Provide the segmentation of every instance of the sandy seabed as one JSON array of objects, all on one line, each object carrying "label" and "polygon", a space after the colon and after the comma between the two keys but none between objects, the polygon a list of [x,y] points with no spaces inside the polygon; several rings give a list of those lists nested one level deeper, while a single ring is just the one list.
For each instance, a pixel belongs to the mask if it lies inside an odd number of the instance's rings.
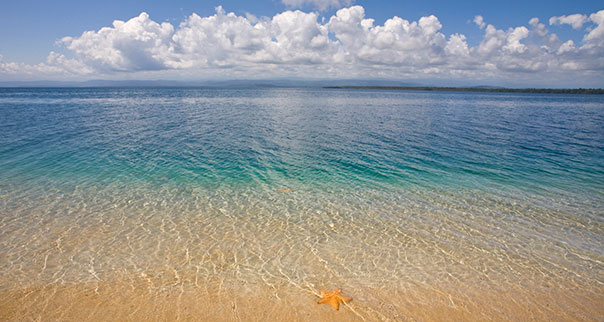
[{"label": "sandy seabed", "polygon": [[[442,209],[424,207],[443,204],[443,196],[420,203],[405,199],[382,200],[379,194],[367,196],[334,196],[322,201],[321,195],[275,193],[275,197],[249,198],[242,194],[222,200],[213,196],[193,202],[189,199],[165,201],[164,194],[156,198],[129,196],[125,190],[121,199],[65,196],[49,202],[9,197],[19,201],[0,219],[0,321],[604,321],[604,280],[601,250],[602,225],[589,219],[599,217],[599,203],[585,216],[571,220],[573,212],[564,208],[550,209],[535,202],[519,205],[482,198],[467,203],[455,198]],[[354,300],[336,310],[326,304],[318,304],[320,291],[338,289]]]}]

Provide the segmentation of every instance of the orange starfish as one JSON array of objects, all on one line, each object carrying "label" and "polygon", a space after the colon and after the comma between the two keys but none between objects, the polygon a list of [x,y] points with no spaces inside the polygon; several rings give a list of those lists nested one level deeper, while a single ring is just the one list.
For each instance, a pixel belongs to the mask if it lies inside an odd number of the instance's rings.
[{"label": "orange starfish", "polygon": [[283,188],[285,189],[281,189],[277,190],[278,192],[283,193],[287,193],[292,192],[292,190],[288,188]]},{"label": "orange starfish", "polygon": [[337,289],[332,292],[322,291],[321,292],[321,297],[322,297],[318,302],[318,304],[327,303],[333,307],[334,309],[339,310],[340,303],[346,303],[351,302],[352,298],[340,294],[342,290],[341,289]]}]

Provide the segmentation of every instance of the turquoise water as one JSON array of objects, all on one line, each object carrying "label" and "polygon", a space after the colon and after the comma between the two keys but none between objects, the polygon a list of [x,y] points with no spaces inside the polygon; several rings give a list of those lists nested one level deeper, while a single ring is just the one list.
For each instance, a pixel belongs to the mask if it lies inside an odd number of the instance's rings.
[{"label": "turquoise water", "polygon": [[[120,274],[161,275],[168,267],[180,273],[186,283],[215,274],[217,261],[228,261],[220,286],[245,276],[249,283],[274,285],[285,279],[298,288],[314,288],[336,279],[353,293],[386,285],[406,289],[410,282],[454,288],[461,285],[491,289],[522,288],[538,289],[552,283],[591,290],[601,302],[604,275],[604,96],[574,95],[347,90],[312,88],[89,88],[23,89],[0,89],[0,291],[32,285],[101,280]],[[176,265],[184,251],[198,260]],[[362,295],[367,302],[386,300],[378,296]],[[210,260],[200,260],[212,252],[223,254]],[[477,280],[477,269],[485,276]]]},{"label": "turquoise water", "polygon": [[157,185],[178,184],[197,186],[246,185],[272,185],[286,182],[319,186],[335,184],[368,187],[408,186],[481,187],[527,187],[542,190],[556,189],[597,192],[602,190],[604,179],[604,101],[600,96],[560,95],[449,93],[308,89],[3,89],[0,96],[1,132],[0,169],[3,183],[29,179],[70,180],[141,182]]}]

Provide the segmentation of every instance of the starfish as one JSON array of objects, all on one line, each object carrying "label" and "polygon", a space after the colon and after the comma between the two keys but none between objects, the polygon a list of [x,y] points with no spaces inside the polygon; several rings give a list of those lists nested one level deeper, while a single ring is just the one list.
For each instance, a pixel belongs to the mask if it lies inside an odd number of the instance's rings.
[{"label": "starfish", "polygon": [[337,289],[332,292],[322,291],[321,292],[321,297],[322,297],[318,302],[318,304],[327,303],[333,307],[334,309],[339,310],[340,303],[346,303],[351,302],[352,298],[340,294],[342,290],[341,289]]},{"label": "starfish", "polygon": [[283,188],[285,189],[279,189],[278,192],[283,193],[287,193],[292,192],[292,190],[288,188]]}]

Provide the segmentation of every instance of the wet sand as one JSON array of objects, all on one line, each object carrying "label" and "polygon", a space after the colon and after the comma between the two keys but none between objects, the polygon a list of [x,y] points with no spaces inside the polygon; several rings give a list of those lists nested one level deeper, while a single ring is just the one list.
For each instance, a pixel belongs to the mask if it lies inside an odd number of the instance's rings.
[{"label": "wet sand", "polygon": [[71,283],[36,286],[18,290],[3,290],[0,294],[0,320],[5,321],[600,321],[604,315],[604,295],[601,287],[578,289],[565,289],[558,285],[552,285],[549,291],[505,289],[461,289],[457,290],[425,284],[417,284],[408,289],[398,289],[386,287],[379,289],[344,289],[345,294],[354,297],[352,302],[342,305],[338,312],[326,304],[318,305],[318,291],[308,284],[306,288],[283,285],[254,285],[233,279],[221,280],[217,277],[208,284],[198,285],[183,282],[170,285],[154,278],[138,277],[88,283]]}]

